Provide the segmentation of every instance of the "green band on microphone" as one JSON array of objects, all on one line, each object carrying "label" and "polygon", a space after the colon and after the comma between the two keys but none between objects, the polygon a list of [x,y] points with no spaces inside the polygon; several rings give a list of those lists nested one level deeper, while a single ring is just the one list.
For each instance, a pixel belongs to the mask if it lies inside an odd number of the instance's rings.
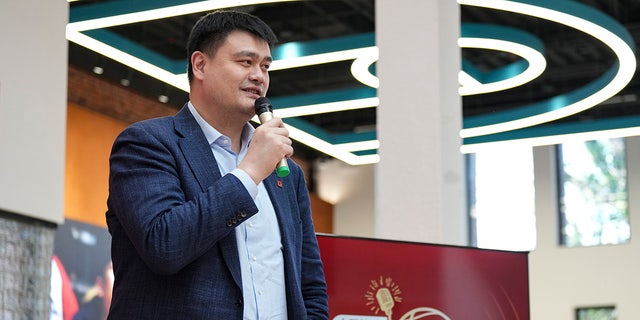
[{"label": "green band on microphone", "polygon": [[281,166],[276,169],[276,172],[279,177],[285,177],[289,175],[290,174],[290,170],[288,166]]}]

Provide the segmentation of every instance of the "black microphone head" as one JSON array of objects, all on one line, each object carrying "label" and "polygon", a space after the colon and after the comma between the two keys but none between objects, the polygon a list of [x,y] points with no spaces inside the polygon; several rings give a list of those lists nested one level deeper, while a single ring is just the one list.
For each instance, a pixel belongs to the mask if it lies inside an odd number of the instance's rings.
[{"label": "black microphone head", "polygon": [[264,97],[259,97],[259,98],[255,100],[254,106],[256,115],[260,116],[259,115],[265,112],[272,112],[273,107],[272,106],[268,98]]}]

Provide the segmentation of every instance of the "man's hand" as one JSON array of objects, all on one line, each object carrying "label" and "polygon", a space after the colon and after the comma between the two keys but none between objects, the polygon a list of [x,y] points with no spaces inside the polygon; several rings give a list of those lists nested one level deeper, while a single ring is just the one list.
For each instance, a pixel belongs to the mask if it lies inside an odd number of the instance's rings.
[{"label": "man's hand", "polygon": [[279,118],[274,118],[258,126],[255,131],[248,149],[247,154],[238,167],[249,175],[257,185],[269,175],[273,172],[279,160],[285,158],[291,157],[293,153],[292,142],[289,136],[289,132],[284,126],[283,121]]}]

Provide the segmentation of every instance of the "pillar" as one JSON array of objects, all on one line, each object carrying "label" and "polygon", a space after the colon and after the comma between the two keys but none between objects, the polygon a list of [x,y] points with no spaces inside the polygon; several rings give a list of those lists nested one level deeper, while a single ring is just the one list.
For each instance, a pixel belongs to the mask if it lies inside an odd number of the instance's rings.
[{"label": "pillar", "polygon": [[375,235],[379,238],[458,245],[468,245],[465,186],[464,159],[459,150],[461,143],[459,133],[462,123],[462,112],[461,99],[457,91],[458,87],[457,75],[461,67],[460,49],[457,45],[460,29],[459,5],[454,0],[400,0],[396,1],[376,0],[376,43],[379,48],[379,59],[375,69],[381,82],[378,91],[380,102],[377,113],[377,126],[380,160],[375,169]]}]

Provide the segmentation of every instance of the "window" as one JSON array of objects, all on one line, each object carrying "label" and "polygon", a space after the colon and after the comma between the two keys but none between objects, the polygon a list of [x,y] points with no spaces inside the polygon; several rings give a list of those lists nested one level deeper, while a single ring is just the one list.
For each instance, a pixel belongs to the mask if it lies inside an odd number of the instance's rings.
[{"label": "window", "polygon": [[628,242],[630,238],[630,229],[627,204],[627,176],[624,138],[566,143],[558,146],[558,167],[560,219],[560,243],[568,247],[591,246],[610,244],[619,244]]},{"label": "window", "polygon": [[534,182],[533,155],[531,147],[521,147],[508,144],[494,147],[467,156],[470,225],[472,244],[478,247],[484,248],[519,251],[528,251],[535,248],[536,239],[535,218],[535,195]]},{"label": "window", "polygon": [[611,306],[606,307],[600,307],[580,308],[576,309],[576,320],[617,320],[617,313],[615,307]]}]

